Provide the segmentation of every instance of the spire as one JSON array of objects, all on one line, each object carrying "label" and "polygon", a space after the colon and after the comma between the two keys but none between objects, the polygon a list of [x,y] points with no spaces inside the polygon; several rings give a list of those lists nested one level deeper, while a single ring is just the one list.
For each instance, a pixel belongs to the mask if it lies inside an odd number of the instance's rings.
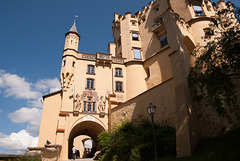
[{"label": "spire", "polygon": [[70,32],[74,32],[78,33],[77,30],[75,23],[76,25],[76,19],[78,16],[79,15],[75,15],[74,23],[70,30],[68,31]]}]

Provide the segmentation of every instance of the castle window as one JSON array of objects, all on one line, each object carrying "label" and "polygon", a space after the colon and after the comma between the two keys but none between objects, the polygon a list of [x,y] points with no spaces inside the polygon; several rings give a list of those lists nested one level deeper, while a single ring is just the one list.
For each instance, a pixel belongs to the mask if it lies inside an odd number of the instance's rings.
[{"label": "castle window", "polygon": [[155,22],[157,23],[161,23],[162,25],[162,17],[160,17],[156,19]]},{"label": "castle window", "polygon": [[92,89],[93,91],[94,87],[94,79],[87,79],[87,85],[86,89]]},{"label": "castle window", "polygon": [[137,33],[132,33],[132,40],[139,40],[139,34]]},{"label": "castle window", "polygon": [[87,74],[95,74],[95,71],[94,68],[95,70],[94,65],[88,65]]},{"label": "castle window", "polygon": [[64,60],[62,66],[64,67],[66,64],[66,60]]},{"label": "castle window", "polygon": [[203,16],[203,11],[201,6],[199,5],[193,5],[193,8],[195,12],[195,16]]},{"label": "castle window", "polygon": [[167,37],[165,33],[164,36],[163,34],[160,38],[161,47],[163,47],[167,45],[168,45]]},{"label": "castle window", "polygon": [[90,112],[91,112],[91,103],[89,102],[87,107],[87,111]]},{"label": "castle window", "polygon": [[159,5],[158,5],[153,8],[153,9],[155,12],[159,11]]},{"label": "castle window", "polygon": [[73,61],[72,63],[72,67],[75,67],[75,62]]},{"label": "castle window", "polygon": [[116,90],[114,91],[119,92],[123,92],[123,85],[122,84],[124,83],[120,82],[115,82]]},{"label": "castle window", "polygon": [[135,21],[131,21],[132,25],[133,26],[137,26],[137,22]]},{"label": "castle window", "polygon": [[84,101],[83,110],[82,112],[88,112],[89,113],[96,112],[95,109],[95,102],[88,101]]},{"label": "castle window", "polygon": [[83,110],[85,113],[86,109],[86,102],[84,100],[84,108]]},{"label": "castle window", "polygon": [[122,77],[122,69],[120,68],[115,68],[115,77]]},{"label": "castle window", "polygon": [[93,102],[92,105],[92,111],[95,112],[95,102]]},{"label": "castle window", "polygon": [[141,54],[140,49],[135,48],[134,50],[133,48],[134,54],[134,59],[141,59]]}]

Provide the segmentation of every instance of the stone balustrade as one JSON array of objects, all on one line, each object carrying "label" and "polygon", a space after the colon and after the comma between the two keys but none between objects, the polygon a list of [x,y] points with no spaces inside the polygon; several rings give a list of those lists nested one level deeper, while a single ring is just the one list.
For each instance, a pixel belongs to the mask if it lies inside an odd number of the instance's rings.
[{"label": "stone balustrade", "polygon": [[114,57],[110,54],[104,53],[100,53],[98,52],[97,54],[83,53],[79,52],[81,53],[78,53],[78,57],[76,58],[81,59],[92,60],[96,60],[98,62],[110,63],[114,63],[123,64],[125,59],[126,58]]}]

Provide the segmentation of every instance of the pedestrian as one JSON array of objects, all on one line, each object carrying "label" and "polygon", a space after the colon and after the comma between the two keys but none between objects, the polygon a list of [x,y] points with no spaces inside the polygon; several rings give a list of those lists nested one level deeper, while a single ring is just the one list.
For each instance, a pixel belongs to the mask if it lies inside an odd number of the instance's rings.
[{"label": "pedestrian", "polygon": [[76,152],[76,148],[73,146],[72,150],[73,154],[73,160],[75,160]]},{"label": "pedestrian", "polygon": [[76,158],[80,158],[80,151],[78,150],[77,149]]}]

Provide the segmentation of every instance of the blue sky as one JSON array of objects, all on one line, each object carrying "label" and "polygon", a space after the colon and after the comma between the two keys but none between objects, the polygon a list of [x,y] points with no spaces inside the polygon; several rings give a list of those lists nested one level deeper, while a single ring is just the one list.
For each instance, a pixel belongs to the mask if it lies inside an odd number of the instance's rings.
[{"label": "blue sky", "polygon": [[[105,1],[96,0],[86,1],[78,0],[0,0],[0,99],[0,153],[22,153],[27,146],[32,146],[36,145],[37,140],[42,108],[42,103],[41,96],[47,93],[60,89],[60,84],[59,79],[62,53],[64,45],[65,33],[69,31],[74,22],[74,15],[78,15],[76,23],[78,32],[81,36],[79,51],[83,52],[92,53],[100,52],[107,53],[108,42],[112,42],[112,23],[114,16],[114,12],[121,14],[129,11],[133,14],[138,11],[144,6],[148,5],[149,0],[103,0]],[[239,6],[239,0],[233,0],[233,2]]]}]

